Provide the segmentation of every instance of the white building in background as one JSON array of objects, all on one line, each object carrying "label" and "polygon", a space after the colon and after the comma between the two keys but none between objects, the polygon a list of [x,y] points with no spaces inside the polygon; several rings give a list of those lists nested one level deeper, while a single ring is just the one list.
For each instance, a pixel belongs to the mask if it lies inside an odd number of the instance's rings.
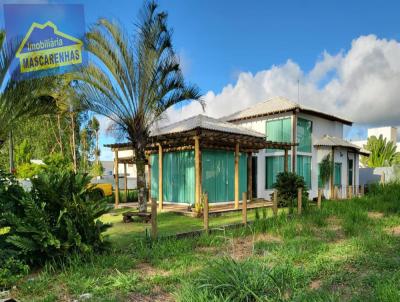
[{"label": "white building in background", "polygon": [[[367,132],[367,139],[364,140],[351,141],[351,144],[352,143],[360,147],[360,148],[364,148],[367,143],[367,140],[369,137],[374,136],[378,137],[382,134],[382,137],[388,141],[393,141],[397,148],[397,151],[400,151],[400,144],[397,140],[397,127],[387,126],[383,127],[369,128]],[[360,167],[363,167],[361,163],[360,161]]]}]

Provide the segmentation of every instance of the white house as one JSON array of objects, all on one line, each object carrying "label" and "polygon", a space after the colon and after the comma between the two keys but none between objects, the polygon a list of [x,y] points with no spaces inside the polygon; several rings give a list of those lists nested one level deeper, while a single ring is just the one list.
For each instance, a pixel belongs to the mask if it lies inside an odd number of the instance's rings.
[{"label": "white house", "polygon": [[[324,187],[326,196],[332,196],[337,186],[337,195],[344,197],[348,193],[348,188],[352,186],[352,192],[357,192],[359,184],[359,154],[362,153],[361,148],[343,139],[344,125],[351,126],[352,122],[336,116],[309,108],[282,97],[276,97],[223,118],[222,120],[237,124],[265,134],[267,140],[276,141],[298,143],[289,153],[289,169],[304,177],[309,189],[311,199],[317,196],[319,187]],[[272,186],[276,179],[276,175],[284,170],[284,151],[263,150],[253,155],[253,194],[258,198],[269,199],[272,192]],[[319,163],[328,155],[334,154],[334,178],[324,186],[320,183],[319,174]]]}]

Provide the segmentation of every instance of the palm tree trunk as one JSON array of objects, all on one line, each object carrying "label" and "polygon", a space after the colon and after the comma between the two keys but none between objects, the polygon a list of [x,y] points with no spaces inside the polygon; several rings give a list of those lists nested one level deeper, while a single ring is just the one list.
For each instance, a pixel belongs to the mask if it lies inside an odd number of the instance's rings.
[{"label": "palm tree trunk", "polygon": [[59,135],[60,152],[63,157],[64,154],[63,149],[62,134],[61,123],[61,119],[60,114],[57,114],[57,123]]},{"label": "palm tree trunk", "polygon": [[99,164],[99,133],[100,132],[96,131],[96,164]]},{"label": "palm tree trunk", "polygon": [[138,200],[138,204],[139,212],[146,212],[147,210],[147,194],[146,190],[145,171],[145,156],[144,151],[138,151],[137,155],[136,156],[137,178]]},{"label": "palm tree trunk", "polygon": [[9,135],[9,149],[10,173],[14,173],[15,168],[14,165],[14,150],[13,137],[12,130],[10,130]]},{"label": "palm tree trunk", "polygon": [[71,119],[71,123],[72,139],[72,151],[73,163],[74,171],[76,174],[77,170],[77,157],[76,150],[75,133],[75,123],[74,114],[72,111],[70,114]]}]

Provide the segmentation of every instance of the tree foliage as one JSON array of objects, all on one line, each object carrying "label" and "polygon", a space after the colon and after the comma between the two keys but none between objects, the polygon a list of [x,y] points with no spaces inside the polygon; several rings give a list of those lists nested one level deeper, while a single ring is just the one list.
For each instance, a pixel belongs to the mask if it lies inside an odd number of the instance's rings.
[{"label": "tree foliage", "polygon": [[331,156],[332,155],[328,154],[322,160],[319,165],[319,176],[321,179],[322,186],[324,187],[331,177],[333,172],[334,167],[332,161]]},{"label": "tree foliage", "polygon": [[114,123],[113,129],[119,133],[121,137],[127,137],[134,150],[137,169],[137,183],[139,191],[139,209],[146,212],[145,180],[145,148],[149,140],[150,130],[168,108],[186,100],[194,99],[199,100],[200,96],[198,88],[185,82],[179,61],[172,47],[171,31],[167,25],[167,13],[158,11],[156,2],[146,2],[140,16],[137,28],[133,35],[129,35],[116,23],[103,18],[98,20],[86,35],[86,48],[97,60],[91,64],[77,77],[80,81],[79,89],[83,100],[92,111],[110,118]]},{"label": "tree foliage", "polygon": [[373,168],[378,167],[384,167],[391,166],[400,162],[400,153],[396,151],[396,146],[393,141],[389,141],[381,135],[379,137],[373,136],[369,137],[367,143],[364,147],[367,151],[370,151],[370,156],[368,157],[362,156],[361,161],[365,166]]},{"label": "tree foliage", "polygon": [[308,195],[307,187],[303,177],[291,172],[282,172],[277,175],[276,182],[274,186],[278,193],[278,199],[281,206],[289,206],[289,211],[292,212],[297,200],[298,194],[298,189],[301,188],[303,193],[303,207],[306,207],[307,203]]},{"label": "tree foliage", "polygon": [[72,253],[88,253],[102,249],[104,245],[104,239],[102,233],[107,229],[108,225],[102,223],[98,218],[110,209],[105,201],[95,200],[95,189],[89,185],[89,179],[86,175],[74,173],[70,171],[49,171],[32,180],[32,188],[30,192],[25,192],[18,184],[12,175],[0,171],[0,228],[9,230],[0,236],[0,267],[9,259],[17,259],[31,265],[41,264],[45,261],[52,258],[65,257]]}]

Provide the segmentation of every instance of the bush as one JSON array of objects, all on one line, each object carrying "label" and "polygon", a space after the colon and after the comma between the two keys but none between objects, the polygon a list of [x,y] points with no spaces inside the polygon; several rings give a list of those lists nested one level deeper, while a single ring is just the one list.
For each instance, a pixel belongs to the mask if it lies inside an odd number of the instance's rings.
[{"label": "bush", "polygon": [[214,261],[209,264],[206,269],[202,272],[190,282],[184,285],[178,294],[177,301],[250,301],[267,301],[271,299],[282,299],[282,291],[280,279],[286,279],[280,272],[276,274],[269,268],[259,262],[248,260],[244,262],[238,262],[231,258],[223,258]]},{"label": "bush", "polygon": [[73,253],[89,253],[100,250],[104,247],[104,239],[102,233],[107,229],[108,225],[102,223],[98,218],[109,210],[105,201],[97,201],[92,199],[93,189],[89,186],[90,178],[85,175],[73,173],[69,171],[64,172],[48,171],[32,180],[32,189],[30,193],[24,192],[13,177],[4,173],[0,172],[0,229],[8,228],[7,232],[0,236],[0,246],[6,259],[13,258],[32,265],[39,265],[52,258],[63,258]]},{"label": "bush", "polygon": [[18,178],[23,179],[29,178],[30,179],[38,175],[43,172],[46,168],[46,166],[42,165],[35,164],[31,163],[23,163],[25,164],[18,165],[16,169],[16,174]]},{"label": "bush", "polygon": [[289,206],[289,212],[292,213],[294,207],[297,200],[298,189],[302,187],[303,196],[302,201],[303,201],[302,205],[303,209],[307,207],[308,193],[306,185],[303,177],[291,172],[282,172],[277,175],[276,182],[273,187],[278,190],[278,200],[281,206]]}]

